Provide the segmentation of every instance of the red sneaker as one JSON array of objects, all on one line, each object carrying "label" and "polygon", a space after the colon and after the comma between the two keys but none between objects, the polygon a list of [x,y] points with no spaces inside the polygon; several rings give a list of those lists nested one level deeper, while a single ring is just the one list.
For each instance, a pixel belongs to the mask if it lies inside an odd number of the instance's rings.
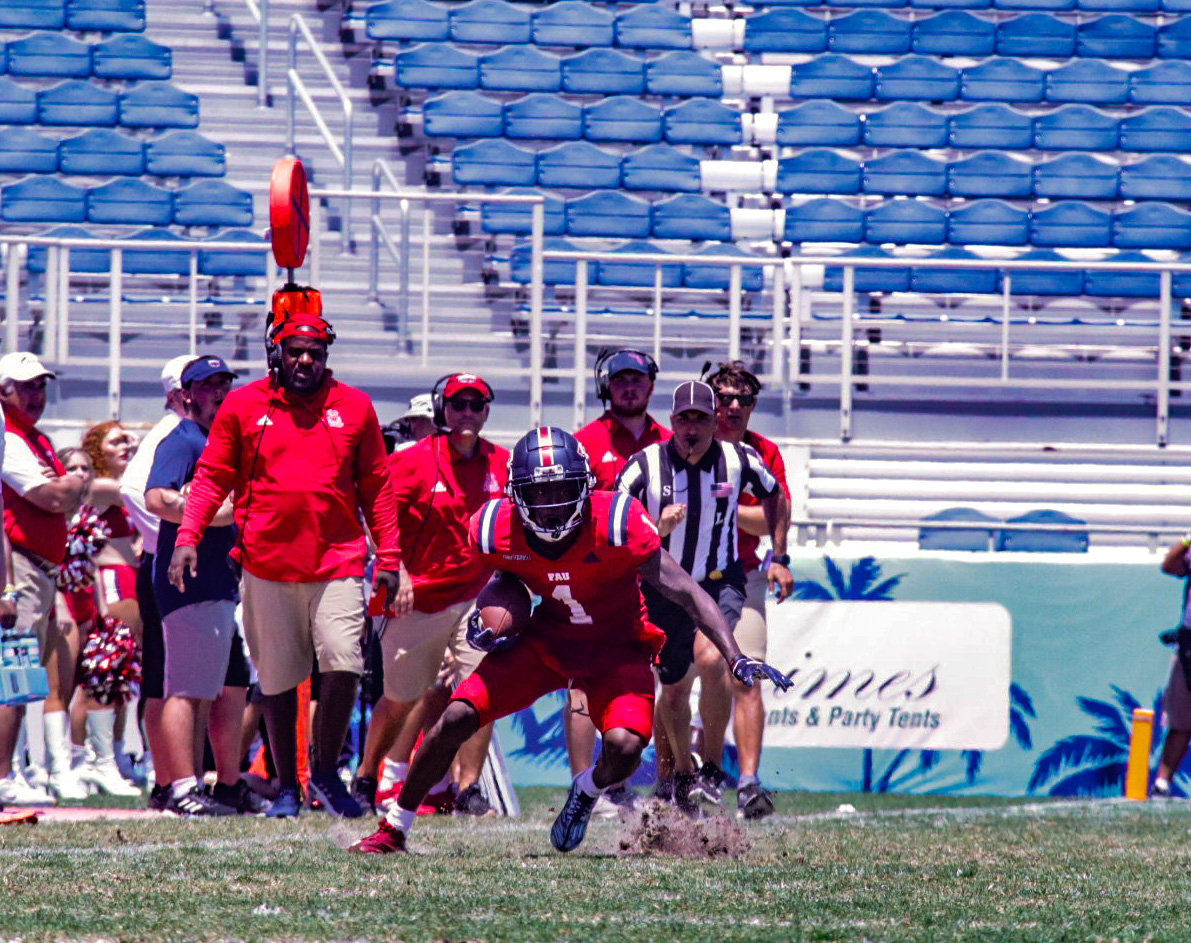
[{"label": "red sneaker", "polygon": [[407,851],[405,841],[405,834],[392,826],[386,821],[381,821],[376,831],[370,835],[357,841],[348,849],[350,853],[361,854],[382,854],[403,853]]},{"label": "red sneaker", "polygon": [[403,781],[398,781],[391,786],[386,788],[378,788],[375,795],[375,805],[377,810],[383,814],[388,811],[391,806],[395,804],[398,797],[403,786]]},{"label": "red sneaker", "polygon": [[455,810],[455,794],[453,784],[449,784],[439,791],[433,791],[426,796],[417,811],[418,815],[451,815]]}]

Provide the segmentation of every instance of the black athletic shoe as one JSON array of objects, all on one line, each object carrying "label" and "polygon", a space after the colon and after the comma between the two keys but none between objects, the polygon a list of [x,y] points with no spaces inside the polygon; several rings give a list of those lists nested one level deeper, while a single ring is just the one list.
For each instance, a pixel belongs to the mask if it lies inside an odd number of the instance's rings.
[{"label": "black athletic shoe", "polygon": [[598,797],[588,795],[581,790],[576,782],[573,781],[562,809],[553,825],[550,836],[553,847],[560,852],[567,852],[577,847],[583,840],[595,805]]},{"label": "black athletic shoe", "polygon": [[691,792],[692,798],[700,798],[710,803],[718,805],[722,803],[723,790],[727,782],[727,776],[714,762],[706,761],[696,775],[696,781]]},{"label": "black athletic shoe", "polygon": [[666,777],[664,778],[658,778],[653,789],[653,798],[666,803],[673,803],[675,782],[673,777]]},{"label": "black athletic shoe", "polygon": [[675,777],[674,794],[674,804],[683,813],[692,817],[698,817],[701,813],[698,797],[693,792],[697,779],[698,773],[677,773]]},{"label": "black athletic shoe", "polygon": [[217,783],[212,787],[211,796],[218,802],[234,809],[239,815],[263,815],[268,807],[268,803],[254,792],[251,788],[242,778],[233,785]]},{"label": "black athletic shoe", "polygon": [[746,819],[752,820],[762,818],[773,814],[774,806],[771,795],[760,783],[756,781],[740,788],[737,795],[739,813]]},{"label": "black athletic shoe", "polygon": [[474,783],[464,789],[456,796],[454,806],[454,813],[458,815],[484,816],[493,812],[492,807],[483,794],[478,784]]},{"label": "black athletic shoe", "polygon": [[171,795],[171,789],[168,784],[160,785],[154,784],[149,795],[147,803],[147,807],[149,811],[162,812],[166,812]]},{"label": "black athletic shoe", "polygon": [[312,798],[321,802],[325,810],[335,817],[352,819],[362,817],[365,813],[360,804],[348,791],[337,772],[323,774],[315,773],[310,777],[309,790]]},{"label": "black athletic shoe", "polygon": [[353,794],[359,804],[376,814],[376,795],[378,787],[378,782],[376,778],[371,776],[357,776],[353,783]]},{"label": "black athletic shoe", "polygon": [[178,798],[171,795],[166,807],[166,811],[182,817],[216,817],[233,816],[237,814],[235,809],[219,802],[204,793],[197,786]]}]

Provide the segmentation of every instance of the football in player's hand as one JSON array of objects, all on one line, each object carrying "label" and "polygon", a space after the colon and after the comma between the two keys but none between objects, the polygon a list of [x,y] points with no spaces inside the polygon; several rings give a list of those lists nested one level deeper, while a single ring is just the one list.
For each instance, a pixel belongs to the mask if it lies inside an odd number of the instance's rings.
[{"label": "football in player's hand", "polygon": [[507,576],[501,576],[491,580],[479,593],[476,604],[483,627],[491,631],[492,637],[499,638],[519,634],[527,625],[531,612],[532,598],[529,590],[519,579]]}]

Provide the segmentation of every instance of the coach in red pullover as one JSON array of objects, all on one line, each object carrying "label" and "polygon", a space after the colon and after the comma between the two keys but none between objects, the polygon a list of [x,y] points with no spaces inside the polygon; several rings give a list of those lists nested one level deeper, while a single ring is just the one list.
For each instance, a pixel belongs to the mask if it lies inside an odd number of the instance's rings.
[{"label": "coach in red pullover", "polygon": [[194,477],[170,567],[170,581],[182,589],[187,572],[195,572],[196,545],[225,497],[234,491],[238,540],[231,556],[241,564],[245,638],[258,672],[265,717],[282,791],[268,813],[274,817],[297,816],[300,805],[296,751],[297,687],[308,675],[316,653],[320,671],[320,697],[311,732],[315,751],[310,790],[334,814],[354,818],[363,814],[335,771],[363,669],[358,639],[365,615],[363,585],[367,543],[357,515],[361,511],[377,545],[376,587],[390,600],[394,614],[405,614],[412,604],[412,589],[400,559],[396,510],[379,422],[367,395],[335,379],[325,364],[333,333],[319,312],[286,313],[271,330],[271,376],[231,392],[220,409]]}]

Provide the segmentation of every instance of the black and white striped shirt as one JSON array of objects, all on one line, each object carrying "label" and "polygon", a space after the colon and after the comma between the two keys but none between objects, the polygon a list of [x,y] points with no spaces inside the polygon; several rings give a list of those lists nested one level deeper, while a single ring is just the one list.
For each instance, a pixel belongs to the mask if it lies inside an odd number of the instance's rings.
[{"label": "black and white striped shirt", "polygon": [[639,499],[655,522],[659,521],[664,508],[675,503],[687,505],[686,516],[670,534],[662,538],[662,545],[697,582],[738,560],[737,531],[737,511],[740,495],[744,490],[760,499],[774,495],[781,487],[759,454],[747,445],[716,441],[695,466],[688,465],[678,454],[671,441],[649,446],[631,457],[617,479],[618,488]]}]

